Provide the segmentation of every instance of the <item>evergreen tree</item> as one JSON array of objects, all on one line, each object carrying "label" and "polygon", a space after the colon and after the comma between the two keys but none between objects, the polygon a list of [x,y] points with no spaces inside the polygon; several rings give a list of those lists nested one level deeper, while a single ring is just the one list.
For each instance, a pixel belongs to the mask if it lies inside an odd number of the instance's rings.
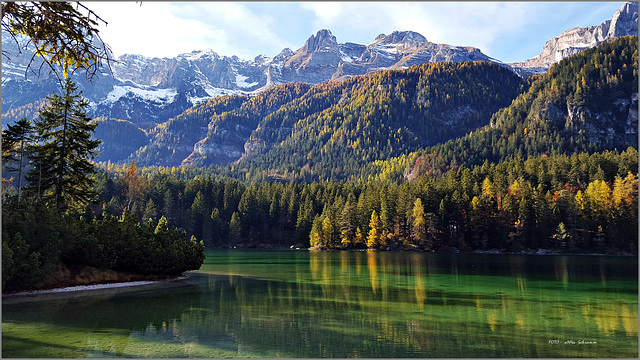
[{"label": "evergreen tree", "polygon": [[417,198],[414,203],[412,213],[411,236],[413,243],[419,246],[427,246],[426,227],[426,221],[424,209],[421,198]]},{"label": "evergreen tree", "polygon": [[212,222],[212,226],[211,235],[213,245],[221,245],[223,237],[223,222],[220,217],[220,213],[217,207],[212,210],[210,217]]},{"label": "evergreen tree", "polygon": [[353,244],[355,239],[354,212],[354,207],[350,201],[348,200],[343,209],[341,213],[339,222],[340,226],[340,232],[341,242],[344,247],[349,247]]},{"label": "evergreen tree", "polygon": [[98,155],[95,150],[102,141],[92,140],[91,137],[97,126],[87,115],[88,100],[84,99],[73,82],[67,78],[62,96],[54,94],[48,98],[49,105],[42,110],[39,118],[35,123],[35,127],[43,143],[34,147],[35,151],[36,165],[29,174],[29,178],[33,185],[34,180],[38,181],[39,192],[47,202],[53,205],[60,211],[83,209],[97,194],[93,187],[94,183],[92,176],[95,172],[94,164],[89,160]]},{"label": "evergreen tree", "polygon": [[309,243],[311,248],[314,248],[323,245],[322,220],[320,216],[316,214],[313,221],[311,230],[309,234]]},{"label": "evergreen tree", "polygon": [[157,209],[153,200],[154,199],[149,199],[149,200],[146,205],[142,218],[143,222],[145,222],[150,219],[154,219],[157,215]]},{"label": "evergreen tree", "polygon": [[[18,203],[20,203],[21,197],[22,181],[24,166],[24,160],[28,155],[35,139],[34,134],[34,128],[30,121],[24,118],[12,125],[8,125],[6,130],[2,130],[2,162],[5,166],[5,171],[17,171],[18,183]],[[16,161],[17,165],[8,165]]]},{"label": "evergreen tree", "polygon": [[232,245],[240,241],[241,240],[242,230],[242,223],[241,223],[239,214],[237,212],[233,212],[229,225],[229,234]]},{"label": "evergreen tree", "polygon": [[379,246],[384,244],[383,238],[382,233],[383,235],[382,225],[381,221],[375,210],[373,210],[369,224],[369,231],[367,239],[367,247],[371,249],[377,249]]},{"label": "evergreen tree", "polygon": [[189,223],[191,231],[197,238],[202,239],[205,243],[209,243],[211,230],[211,214],[205,202],[204,197],[201,191],[198,191],[188,212]]},{"label": "evergreen tree", "polygon": [[164,204],[162,209],[163,213],[171,223],[174,219],[174,215],[173,217],[174,212],[175,202],[174,197],[170,189],[167,189],[164,194],[163,200],[163,204]]}]

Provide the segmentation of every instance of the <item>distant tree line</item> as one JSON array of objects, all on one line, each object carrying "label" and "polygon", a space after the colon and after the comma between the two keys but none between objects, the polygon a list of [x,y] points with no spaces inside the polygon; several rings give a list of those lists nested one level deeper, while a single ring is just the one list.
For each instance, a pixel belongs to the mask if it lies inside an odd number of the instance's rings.
[{"label": "distant tree line", "polygon": [[613,151],[592,154],[578,153],[570,155],[542,156],[524,160],[518,158],[497,164],[489,163],[469,168],[462,166],[438,176],[419,176],[413,182],[367,181],[340,183],[332,181],[305,183],[264,182],[248,184],[235,180],[197,176],[187,181],[167,171],[143,175],[134,163],[98,173],[97,182],[106,213],[117,215],[127,208],[142,222],[164,216],[169,224],[183,229],[201,239],[209,247],[287,247],[292,246],[343,249],[420,249],[424,251],[463,251],[486,250],[519,251],[542,248],[565,252],[634,252],[637,247],[637,225],[638,153],[634,147],[621,152]]}]

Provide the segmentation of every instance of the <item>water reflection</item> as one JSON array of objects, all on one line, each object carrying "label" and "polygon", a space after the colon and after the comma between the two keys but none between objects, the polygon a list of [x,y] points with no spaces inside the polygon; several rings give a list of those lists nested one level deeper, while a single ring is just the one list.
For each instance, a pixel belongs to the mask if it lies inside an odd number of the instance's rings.
[{"label": "water reflection", "polygon": [[[631,312],[628,306],[620,305],[619,310],[598,310],[597,317],[583,307],[581,319],[576,317],[580,302],[571,294],[553,285],[560,282],[563,289],[569,280],[566,257],[556,263],[550,263],[539,272],[531,273],[532,264],[521,256],[500,266],[479,266],[469,263],[469,259],[447,263],[449,273],[437,261],[419,256],[389,256],[372,252],[360,253],[338,253],[318,252],[310,254],[309,268],[312,278],[319,287],[320,292],[307,282],[294,311],[298,316],[318,316],[335,331],[358,337],[369,334],[379,343],[402,344],[410,354],[426,351],[428,334],[447,337],[454,334],[482,338],[482,329],[512,339],[515,335],[531,338],[528,332],[542,328],[555,329],[568,336],[583,333],[585,325],[591,324],[601,333],[611,333],[624,327],[627,336],[637,335],[637,326],[630,320],[637,319],[637,312]],[[366,257],[367,270],[362,278],[358,276],[358,264],[362,264],[362,257]],[[485,270],[495,271],[504,275],[488,277]],[[545,351],[540,343],[529,355]],[[435,282],[429,289],[435,296],[427,297],[427,283]],[[331,340],[334,345],[350,343],[342,338],[338,342]],[[329,349],[315,344],[324,349],[320,354],[332,353]],[[619,317],[613,313],[624,313],[626,308],[627,316]],[[469,312],[470,299],[476,311]],[[343,357],[355,352],[345,350]],[[368,347],[372,357],[377,352]],[[629,301],[637,303],[637,298],[630,297]],[[602,272],[598,270],[597,277],[601,278]],[[498,348],[495,343],[487,348]],[[253,306],[248,306],[253,312],[257,309]],[[541,265],[532,266],[540,270]]]},{"label": "water reflection", "polygon": [[622,305],[620,311],[620,317],[627,336],[634,337],[638,337],[639,330],[638,329],[638,322],[637,313],[635,316],[631,313],[626,305]]},{"label": "water reflection", "polygon": [[[638,318],[637,278],[625,273],[638,262],[629,261],[612,264],[606,260],[563,257],[501,257],[361,252],[274,252],[272,256],[258,252],[210,253],[201,272],[193,273],[186,287],[171,290],[133,293],[103,298],[55,303],[43,302],[3,306],[3,343],[28,334],[18,333],[18,323],[54,326],[60,331],[73,328],[95,329],[119,329],[116,333],[85,333],[80,345],[60,339],[60,346],[99,349],[93,356],[210,357],[370,357],[587,357],[637,356]],[[587,349],[576,347],[549,347],[548,340],[556,337],[600,341],[603,345]],[[270,258],[268,263],[259,259]]]},{"label": "water reflection", "polygon": [[424,309],[424,304],[426,297],[426,290],[425,283],[426,279],[423,279],[422,274],[422,268],[419,257],[415,256],[411,258],[411,269],[412,277],[415,283],[415,291],[416,303],[420,309]]}]

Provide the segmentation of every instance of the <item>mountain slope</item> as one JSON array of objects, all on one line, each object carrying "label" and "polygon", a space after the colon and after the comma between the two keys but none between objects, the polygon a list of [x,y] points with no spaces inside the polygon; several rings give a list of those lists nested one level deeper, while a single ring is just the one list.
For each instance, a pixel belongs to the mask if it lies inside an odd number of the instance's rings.
[{"label": "mountain slope", "polygon": [[[424,150],[411,155],[405,178],[412,178],[421,173],[440,173],[452,166],[463,165],[469,166],[481,164],[486,161],[497,163],[513,157],[527,158],[531,156],[565,154],[576,152],[591,152],[617,149],[622,150],[630,146],[637,148],[638,144],[638,39],[636,35],[616,39],[563,60],[550,68],[548,73],[537,78],[527,92],[517,97],[511,105],[494,114],[489,125],[472,132],[463,137]],[[395,161],[395,172],[399,171],[398,167],[403,161]]]},{"label": "mountain slope", "polygon": [[97,150],[101,154],[94,159],[96,161],[105,161],[118,162],[127,159],[131,153],[148,143],[149,139],[146,133],[141,129],[131,122],[124,120],[108,118],[97,118],[93,120],[98,125],[92,138],[103,140]]},{"label": "mountain slope", "polygon": [[238,108],[249,99],[247,95],[236,95],[234,96],[221,96],[210,99],[188,109],[179,115],[157,126],[151,130],[149,143],[133,151],[129,155],[133,154],[138,163],[143,166],[155,165],[166,166],[178,166],[193,150],[194,144],[206,136],[209,124],[215,116]]},{"label": "mountain slope", "polygon": [[603,42],[624,36],[638,36],[638,2],[628,1],[613,16],[611,20],[608,20],[597,26],[583,27],[572,28],[549,40],[545,44],[540,55],[527,60],[523,62],[510,63],[510,65],[525,74],[547,72],[550,66],[557,63],[563,59],[576,54],[583,50],[597,46]]},{"label": "mountain slope", "polygon": [[261,119],[282,106],[307,92],[310,86],[302,83],[291,83],[273,87],[252,97],[244,95],[218,97],[210,99],[159,125],[151,132],[153,136],[150,144],[139,149],[134,156],[138,163],[145,165],[178,166],[182,164],[204,163],[211,164],[226,164],[241,157],[245,150],[244,144]]},{"label": "mountain slope", "polygon": [[459,136],[488,122],[491,114],[508,103],[524,89],[525,83],[512,72],[497,64],[476,62],[472,63],[451,63],[425,64],[404,70],[393,70],[349,79],[343,82],[316,85],[309,93],[292,103],[288,104],[264,119],[252,134],[244,148],[251,149],[234,167],[235,171],[246,171],[257,177],[289,175],[312,179],[322,178],[349,179],[366,163],[398,155]]},{"label": "mountain slope", "polygon": [[[217,113],[212,109],[221,101],[231,101],[232,97],[221,97],[200,105],[156,128],[151,143],[137,151],[135,158],[139,164],[174,166],[185,164],[198,166],[221,165],[237,162],[237,168],[254,168],[263,174],[287,171],[291,174],[305,168],[315,176],[330,177],[332,173],[339,177],[347,177],[366,162],[394,156],[454,138],[489,122],[491,114],[508,103],[524,89],[525,82],[508,69],[491,62],[425,64],[404,70],[393,70],[310,86],[303,83],[292,83],[276,86],[244,101],[227,111]],[[191,130],[188,135],[178,128]],[[185,157],[190,146],[193,152]]]}]

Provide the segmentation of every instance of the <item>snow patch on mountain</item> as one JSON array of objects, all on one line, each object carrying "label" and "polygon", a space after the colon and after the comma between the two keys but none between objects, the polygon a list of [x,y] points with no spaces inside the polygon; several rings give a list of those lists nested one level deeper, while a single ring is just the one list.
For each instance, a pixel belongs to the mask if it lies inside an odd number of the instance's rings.
[{"label": "snow patch on mountain", "polygon": [[235,76],[235,81],[237,86],[241,88],[249,88],[255,86],[259,84],[260,83],[256,82],[249,83],[245,81],[250,77],[239,74],[237,71],[234,72]]},{"label": "snow patch on mountain", "polygon": [[396,55],[399,53],[398,48],[401,44],[380,44],[376,47],[376,51],[377,50],[385,52]]},{"label": "snow patch on mountain", "polygon": [[124,96],[131,94],[140,98],[143,100],[159,103],[169,102],[173,101],[177,94],[177,90],[173,88],[165,89],[149,89],[131,86],[127,86],[115,85],[112,91],[107,94],[106,102],[115,102]]},{"label": "snow patch on mountain", "polygon": [[179,60],[184,59],[188,61],[197,61],[208,58],[219,59],[219,56],[216,52],[211,49],[208,49],[204,50],[197,50],[193,51],[190,53],[185,53],[178,55],[177,59]]},{"label": "snow patch on mountain", "polygon": [[18,78],[23,79],[25,78],[25,74],[27,70],[26,65],[15,64],[9,63],[2,63],[2,84],[6,81],[12,80]]},{"label": "snow patch on mountain", "polygon": [[358,59],[351,56],[350,56],[343,51],[341,49],[340,53],[342,62],[351,63],[355,60],[357,60]]}]

